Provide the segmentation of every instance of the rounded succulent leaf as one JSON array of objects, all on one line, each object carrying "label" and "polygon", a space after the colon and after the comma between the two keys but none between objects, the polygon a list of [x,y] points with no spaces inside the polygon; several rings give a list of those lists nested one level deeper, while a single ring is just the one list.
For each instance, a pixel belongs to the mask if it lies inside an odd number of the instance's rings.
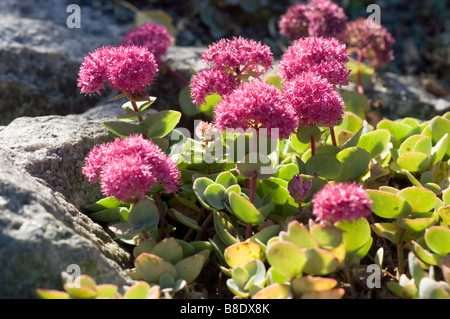
[{"label": "rounded succulent leaf", "polygon": [[341,151],[336,155],[336,159],[341,162],[342,166],[342,170],[340,176],[336,177],[336,181],[340,181],[357,180],[363,176],[367,172],[371,158],[370,157],[370,153],[363,149],[358,147],[351,147],[345,149]]},{"label": "rounded succulent leaf", "polygon": [[205,259],[205,256],[201,254],[196,254],[181,260],[175,264],[175,268],[177,272],[176,279],[181,279],[185,280],[187,284],[191,283],[197,278],[201,271],[203,267]]},{"label": "rounded succulent leaf", "polygon": [[342,166],[340,162],[334,157],[326,154],[317,154],[309,158],[306,163],[306,173],[310,175],[320,176],[327,179],[332,179],[340,175],[342,171]]},{"label": "rounded succulent leaf", "polygon": [[128,222],[130,226],[136,229],[140,229],[145,228],[158,223],[159,221],[159,212],[157,207],[155,203],[149,200],[141,200],[136,204],[134,205],[129,214],[128,218]]},{"label": "rounded succulent leaf", "polygon": [[431,252],[427,250],[418,243],[413,240],[411,241],[412,245],[412,249],[413,251],[417,256],[417,257],[425,263],[436,266],[438,263],[442,258],[443,257],[439,255]]},{"label": "rounded succulent leaf", "polygon": [[371,228],[369,222],[364,218],[360,218],[357,220],[351,221],[351,222],[343,220],[335,224],[338,229],[342,230],[342,236],[345,243],[346,250],[348,254],[352,254],[365,245],[371,238]]},{"label": "rounded succulent leaf", "polygon": [[448,299],[450,298],[450,294],[437,282],[429,277],[424,277],[420,282],[418,286],[419,290],[419,297],[423,299]]},{"label": "rounded succulent leaf", "polygon": [[141,281],[134,283],[124,294],[124,299],[146,299],[148,295],[150,290],[150,286],[147,282]]},{"label": "rounded succulent leaf", "polygon": [[399,157],[397,161],[398,166],[408,171],[413,173],[416,172],[421,172],[425,170],[426,170],[430,163],[430,159],[428,155],[424,153],[418,152],[413,152],[411,153],[407,153],[400,156]]},{"label": "rounded succulent leaf", "polygon": [[294,278],[291,283],[294,293],[298,296],[302,295],[307,292],[314,291],[324,291],[332,289],[337,285],[337,280],[330,278],[316,277],[309,275],[298,278]]},{"label": "rounded succulent leaf", "polygon": [[136,270],[138,274],[142,279],[151,284],[154,283],[158,284],[161,275],[166,272],[175,277],[177,276],[177,271],[173,265],[169,262],[155,255],[147,253],[143,253],[136,258],[135,263]]},{"label": "rounded succulent leaf", "polygon": [[226,189],[233,185],[236,185],[237,183],[237,179],[230,171],[226,171],[221,173],[216,177],[215,183],[220,184],[226,188]]},{"label": "rounded succulent leaf", "polygon": [[152,249],[151,254],[158,256],[171,263],[174,264],[181,260],[183,257],[183,250],[181,246],[175,238],[171,237],[170,238],[166,238],[161,241]]},{"label": "rounded succulent leaf", "polygon": [[327,250],[319,248],[302,248],[307,260],[303,268],[303,270],[305,273],[310,275],[319,276],[330,274],[336,271],[340,265],[340,263],[336,256]]},{"label": "rounded succulent leaf", "polygon": [[280,232],[280,238],[284,241],[288,241],[294,244],[300,248],[318,248],[319,244],[306,227],[306,226],[302,224],[297,221],[293,221],[288,224],[287,232]]},{"label": "rounded succulent leaf", "polygon": [[418,234],[424,232],[427,228],[432,226],[437,223],[435,218],[403,218],[397,220],[396,223],[398,225],[407,231]]},{"label": "rounded succulent leaf", "polygon": [[292,297],[292,293],[290,285],[275,283],[264,288],[252,296],[252,299],[287,299]]},{"label": "rounded succulent leaf", "polygon": [[444,227],[438,226],[432,226],[426,230],[424,238],[427,245],[434,253],[444,256],[450,253],[450,229]]},{"label": "rounded succulent leaf", "polygon": [[371,208],[374,213],[378,216],[384,218],[398,218],[402,216],[406,216],[408,214],[412,211],[411,207],[407,201],[403,198],[395,194],[378,190],[374,190],[368,189],[366,191],[373,202]]},{"label": "rounded succulent leaf", "polygon": [[391,135],[389,131],[385,129],[379,129],[370,132],[364,135],[362,135],[357,144],[357,147],[364,149],[369,152],[371,158],[374,158],[378,156],[385,150],[389,143]]},{"label": "rounded succulent leaf", "polygon": [[265,218],[252,203],[243,197],[239,195],[234,192],[229,192],[229,201],[232,212],[235,215],[241,220],[247,223],[251,223],[253,225],[257,225],[262,223],[265,219]]},{"label": "rounded succulent leaf", "polygon": [[225,259],[227,263],[230,268],[237,267],[241,267],[245,265],[249,260],[254,259],[258,259],[263,261],[265,258],[264,253],[259,245],[255,243],[251,242],[240,242],[230,246],[225,249],[224,253]]},{"label": "rounded succulent leaf", "polygon": [[301,276],[305,264],[307,259],[306,258],[305,252],[296,245],[290,242],[279,241],[271,244],[267,246],[266,252],[266,256],[268,261],[270,265],[274,268],[280,273],[290,278]]},{"label": "rounded succulent leaf", "polygon": [[204,196],[209,205],[217,210],[220,210],[225,208],[223,201],[223,199],[226,189],[223,185],[215,183],[210,185],[206,188],[204,192]]},{"label": "rounded succulent leaf", "polygon": [[424,213],[429,211],[435,207],[437,198],[434,192],[426,188],[420,187],[408,187],[401,190],[397,195],[401,197],[406,200],[411,207],[412,213]]}]

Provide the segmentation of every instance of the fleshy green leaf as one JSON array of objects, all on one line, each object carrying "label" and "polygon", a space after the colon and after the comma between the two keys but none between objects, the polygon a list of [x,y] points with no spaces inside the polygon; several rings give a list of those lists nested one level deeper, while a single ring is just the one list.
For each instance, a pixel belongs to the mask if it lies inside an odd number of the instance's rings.
[{"label": "fleshy green leaf", "polygon": [[371,238],[371,228],[369,223],[366,218],[362,218],[350,222],[344,220],[339,222],[334,225],[343,231],[342,235],[346,250],[349,255],[353,254],[366,244]]},{"label": "fleshy green leaf", "polygon": [[395,147],[397,147],[408,137],[412,134],[412,127],[406,124],[401,123],[386,119],[384,119],[377,123],[377,129],[388,129],[391,134],[391,135],[394,139],[393,143]]},{"label": "fleshy green leaf", "polygon": [[227,263],[230,268],[237,267],[241,267],[245,265],[249,260],[254,259],[258,259],[264,261],[264,253],[259,245],[255,243],[251,242],[240,242],[230,246],[225,249],[224,254]]},{"label": "fleshy green leaf", "polygon": [[136,204],[134,206],[128,216],[128,222],[130,226],[136,229],[141,229],[142,227],[146,227],[157,224],[159,221],[159,212],[156,204],[149,200],[141,200]]},{"label": "fleshy green leaf", "polygon": [[[429,126],[433,140],[436,144],[446,133],[447,135],[450,131],[450,120],[440,116],[436,116],[436,117],[432,119]],[[450,156],[450,142],[449,144],[446,151],[446,155]]]},{"label": "fleshy green leaf", "polygon": [[193,219],[176,210],[177,209],[170,209],[173,214],[178,221],[184,225],[197,231],[200,231],[201,229],[199,225],[196,220]]},{"label": "fleshy green leaf", "polygon": [[342,171],[340,175],[336,178],[336,181],[347,181],[351,180],[355,181],[362,177],[367,171],[371,159],[369,152],[361,148],[357,147],[351,147],[343,150],[336,155],[336,159],[341,162],[342,166]]},{"label": "fleshy green leaf", "polygon": [[356,92],[343,92],[341,95],[344,102],[346,111],[349,111],[353,113],[361,118],[365,118],[365,112],[369,110],[369,102],[366,96],[363,94]]},{"label": "fleshy green leaf", "polygon": [[124,295],[125,300],[126,299],[146,299],[148,295],[150,290],[150,286],[147,282],[141,281],[139,281],[134,284],[128,289]]},{"label": "fleshy green leaf", "polygon": [[335,157],[325,154],[315,154],[317,155],[310,157],[306,163],[306,173],[310,175],[314,175],[322,177],[328,179],[332,179],[340,175],[342,171],[342,166],[340,162]]},{"label": "fleshy green leaf", "polygon": [[170,110],[164,110],[166,111],[161,111],[155,114],[151,115],[139,124],[146,129],[146,133],[149,138],[161,138],[165,136],[174,129],[180,120],[181,116],[181,112]]},{"label": "fleshy green leaf", "polygon": [[427,245],[434,253],[444,256],[450,253],[450,229],[444,227],[438,226],[432,226],[426,230],[424,238]]},{"label": "fleshy green leaf", "polygon": [[291,298],[292,294],[290,286],[285,284],[276,283],[266,287],[259,291],[254,295],[253,295],[252,299],[286,299]]},{"label": "fleshy green leaf", "polygon": [[303,251],[306,257],[306,262],[303,268],[304,272],[310,275],[314,275],[319,276],[326,275],[332,273],[338,269],[340,263],[336,256],[327,250],[319,248],[302,248]]},{"label": "fleshy green leaf", "polygon": [[204,194],[206,188],[214,183],[215,182],[210,179],[205,177],[196,178],[193,184],[193,189],[198,198],[202,205],[206,208],[210,210],[214,209],[209,205],[207,200]]},{"label": "fleshy green leaf", "polygon": [[173,265],[169,262],[153,254],[143,253],[136,258],[135,262],[136,270],[140,277],[144,279],[147,283],[159,283],[159,279],[162,274],[166,272],[175,278],[177,275],[177,271]]},{"label": "fleshy green leaf", "polygon": [[388,145],[391,136],[389,131],[385,129],[378,129],[361,136],[357,145],[359,147],[369,152],[371,158],[374,158],[378,156],[385,150]]},{"label": "fleshy green leaf", "polygon": [[210,206],[218,210],[226,208],[225,207],[223,201],[224,195],[226,191],[226,189],[223,185],[215,183],[213,183],[206,188],[204,192],[204,197],[209,205]]},{"label": "fleshy green leaf", "polygon": [[269,245],[266,250],[266,256],[269,264],[279,272],[284,275],[290,278],[298,277],[302,274],[304,266],[307,260],[304,250],[301,249],[296,245],[290,242],[286,242],[280,241],[281,242],[276,242]]},{"label": "fleshy green leaf", "polygon": [[215,181],[218,184],[220,184],[226,188],[226,189],[233,185],[237,184],[237,179],[230,171],[227,171],[220,173],[217,177]]},{"label": "fleshy green leaf", "polygon": [[197,254],[183,259],[174,265],[176,270],[177,270],[177,274],[176,279],[181,279],[185,280],[187,284],[191,283],[197,278],[201,271],[203,267],[205,259],[205,256],[201,254]]},{"label": "fleshy green leaf", "polygon": [[134,124],[121,121],[110,121],[102,123],[102,125],[113,133],[121,137],[128,137],[132,134],[136,134],[141,135],[147,134],[147,129],[137,124]]},{"label": "fleshy green leaf", "polygon": [[377,190],[368,189],[366,191],[373,202],[371,207],[373,212],[378,216],[384,218],[397,218],[408,215],[412,211],[411,207],[405,199],[395,194],[390,193]]},{"label": "fleshy green leaf", "polygon": [[437,198],[435,194],[430,190],[426,188],[420,187],[408,187],[403,189],[396,195],[401,197],[406,200],[411,207],[413,213],[424,213],[429,211],[435,207]]},{"label": "fleshy green leaf", "polygon": [[151,253],[173,264],[177,263],[179,261],[183,258],[183,252],[182,248],[176,239],[172,237],[166,238],[161,241],[152,249]]},{"label": "fleshy green leaf", "polygon": [[260,224],[264,221],[264,217],[253,204],[243,197],[239,195],[232,191],[229,195],[229,200],[231,209],[233,214],[235,215],[241,220],[247,223],[252,223],[250,224],[256,225]]},{"label": "fleshy green leaf", "polygon": [[337,280],[330,278],[316,277],[307,275],[302,277],[293,279],[291,285],[292,283],[292,288],[295,294],[299,296],[307,292],[316,291],[324,291],[332,289],[337,285]]}]

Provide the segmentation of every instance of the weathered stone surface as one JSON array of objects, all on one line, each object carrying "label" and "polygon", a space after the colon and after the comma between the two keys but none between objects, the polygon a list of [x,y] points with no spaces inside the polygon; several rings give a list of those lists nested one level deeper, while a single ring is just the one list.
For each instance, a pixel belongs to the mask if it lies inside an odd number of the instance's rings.
[{"label": "weathered stone surface", "polygon": [[82,214],[59,193],[44,185],[26,173],[14,166],[13,162],[1,148],[0,157],[2,164],[0,168],[0,264],[2,265],[0,273],[0,298],[32,298],[36,288],[62,289],[60,273],[72,264],[78,264],[82,273],[90,274],[99,283],[113,283],[121,286],[131,282],[122,269],[129,265],[129,254],[117,245],[103,230],[99,225],[92,222],[86,215]]},{"label": "weathered stone surface", "polygon": [[100,125],[101,121],[114,119],[116,115],[121,113],[120,102],[115,101],[104,104],[90,110],[84,114],[64,116],[24,117],[18,118],[8,125],[0,129],[0,159],[2,163],[0,170],[0,262],[3,266],[0,271],[0,298],[31,298],[36,288],[61,289],[61,271],[65,271],[69,264],[79,264],[82,273],[91,275],[99,283],[112,283],[120,286],[133,282],[122,270],[132,266],[130,253],[126,251],[105,232],[102,227],[80,211],[83,207],[103,197],[97,184],[91,186],[81,172],[85,157],[94,145],[113,140],[115,136]]},{"label": "weathered stone surface", "polygon": [[0,2],[0,75],[0,89],[2,96],[0,103],[0,124],[7,124],[13,119],[20,116],[35,116],[51,114],[64,114],[81,113],[99,101],[99,97],[86,98],[80,94],[77,85],[78,71],[85,55],[103,45],[118,45],[126,31],[126,27],[115,24],[104,14],[88,6],[83,6],[81,13],[81,28],[67,28],[66,21],[70,13],[66,12],[69,1],[41,1],[38,6],[35,1],[4,0]]},{"label": "weathered stone surface", "polygon": [[[428,120],[437,115],[440,115],[450,110],[450,94],[444,95],[435,94],[425,85],[425,81],[421,76],[407,75],[403,75],[390,72],[384,72],[376,75],[373,88],[366,92],[368,97],[374,102],[379,101],[380,113],[391,119],[396,119],[406,117],[415,117],[424,120]],[[450,89],[445,87],[446,83],[441,81],[434,84],[445,90]]]}]

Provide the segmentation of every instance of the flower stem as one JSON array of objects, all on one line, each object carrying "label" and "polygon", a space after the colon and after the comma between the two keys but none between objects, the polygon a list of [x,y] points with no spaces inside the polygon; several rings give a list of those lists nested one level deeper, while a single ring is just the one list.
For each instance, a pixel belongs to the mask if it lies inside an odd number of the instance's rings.
[{"label": "flower stem", "polygon": [[169,237],[169,234],[167,228],[167,221],[164,214],[164,211],[161,198],[159,193],[155,193],[155,199],[158,209],[160,217],[161,226],[164,236],[165,237]]},{"label": "flower stem", "polygon": [[315,139],[313,135],[311,135],[311,156],[314,156],[316,153],[315,143]]},{"label": "flower stem", "polygon": [[[253,204],[255,196],[257,183],[257,173],[255,173],[254,177],[251,178],[251,184],[250,188],[249,201]],[[247,223],[246,228],[246,239],[250,238],[252,234],[252,225],[251,223]]]},{"label": "flower stem", "polygon": [[190,82],[188,81],[179,74],[173,70],[173,69],[168,66],[166,66],[166,69],[169,73],[182,82],[187,86],[191,85],[190,84]]},{"label": "flower stem", "polygon": [[[135,112],[139,112],[139,109],[136,102],[132,100],[131,99],[131,103]],[[143,120],[143,117],[140,115],[139,114],[138,119],[138,120],[140,124]]]},{"label": "flower stem", "polygon": [[332,142],[333,146],[337,146],[335,132],[334,133],[334,129],[335,128],[331,127],[328,129],[330,130],[330,134],[332,139]]}]

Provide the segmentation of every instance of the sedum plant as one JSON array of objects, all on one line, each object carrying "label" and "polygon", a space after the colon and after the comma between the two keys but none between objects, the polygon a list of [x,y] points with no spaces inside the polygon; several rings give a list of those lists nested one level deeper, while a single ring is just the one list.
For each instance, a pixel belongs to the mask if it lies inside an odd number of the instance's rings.
[{"label": "sedum plant", "polygon": [[139,281],[131,286],[125,286],[120,289],[115,285],[111,284],[97,284],[94,279],[87,275],[81,275],[74,280],[67,274],[63,272],[61,277],[65,278],[65,282],[63,286],[64,291],[60,291],[51,289],[37,289],[36,293],[39,298],[44,299],[159,299],[160,295],[160,287],[156,285],[152,287],[147,283],[143,281]]},{"label": "sedum plant", "polygon": [[[345,298],[348,290],[352,291],[356,271],[373,261],[383,267],[383,258],[396,257],[394,277],[391,264],[385,262],[384,276],[391,275],[387,286],[394,295],[401,298],[448,298],[448,271],[450,210],[449,170],[450,158],[450,112],[426,121],[409,118],[368,123],[365,118],[368,104],[359,81],[359,92],[339,92],[355,75],[363,80],[363,69],[349,61],[353,53],[374,67],[392,59],[391,40],[385,30],[380,29],[371,35],[359,34],[357,25],[347,27],[355,31],[350,38],[358,49],[351,51],[337,38],[323,37],[316,22],[325,17],[334,17],[340,21],[329,20],[330,25],[341,24],[345,19],[338,8],[329,1],[313,0],[301,6],[311,19],[308,28],[319,33],[295,39],[281,57],[278,75],[265,78],[266,72],[272,67],[273,57],[268,45],[241,37],[219,40],[205,48],[202,58],[208,67],[195,74],[180,95],[181,109],[188,116],[204,113],[211,122],[201,121],[195,128],[196,136],[192,138],[181,128],[176,128],[183,113],[171,110],[150,113],[154,99],[146,91],[164,64],[163,57],[171,39],[164,29],[152,23],[143,24],[128,35],[121,46],[100,48],[86,57],[80,69],[78,85],[85,94],[100,94],[106,83],[127,101],[122,106],[124,113],[115,120],[102,123],[103,127],[118,136],[114,141],[94,147],[86,158],[83,173],[91,183],[98,183],[105,197],[85,208],[91,219],[101,222],[114,238],[132,246],[135,267],[126,271],[136,284],[120,291],[117,287],[97,285],[88,275],[81,277],[81,288],[66,285],[63,292],[38,289],[38,296],[45,298],[172,298],[197,296],[196,284],[206,266],[217,266],[217,272],[228,277],[224,284],[236,298],[301,298],[306,299]],[[384,52],[377,47],[380,35],[385,41]],[[159,36],[163,41],[157,45],[150,43]],[[393,247],[395,251],[383,254],[388,247]]]}]

